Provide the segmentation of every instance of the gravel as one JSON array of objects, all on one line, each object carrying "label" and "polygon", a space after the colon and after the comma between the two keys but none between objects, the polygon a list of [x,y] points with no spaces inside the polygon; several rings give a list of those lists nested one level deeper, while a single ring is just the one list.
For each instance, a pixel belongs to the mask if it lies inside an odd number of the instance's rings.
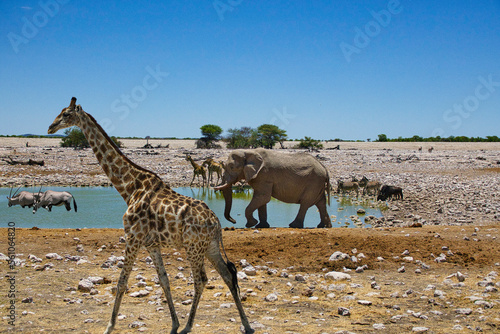
[{"label": "gravel", "polygon": [[[404,199],[375,204],[371,198],[372,204],[382,207],[384,217],[377,219],[362,217],[375,227],[393,226],[454,225],[482,224],[500,221],[500,180],[498,176],[500,156],[500,143],[433,143],[434,151],[430,154],[425,149],[418,153],[418,148],[426,143],[340,143],[340,150],[328,150],[336,142],[324,143],[326,149],[310,153],[319,158],[329,171],[334,196],[336,193],[336,181],[365,176],[371,180],[377,180],[384,184],[399,186],[403,188]],[[58,147],[59,139],[44,139],[0,138],[0,187],[33,186],[111,186],[90,149],[78,150]],[[172,186],[188,186],[192,178],[192,166],[184,159],[187,152],[197,161],[201,162],[210,157],[217,161],[225,160],[230,151],[226,149],[204,150],[194,148],[194,141],[184,140],[151,140],[153,146],[161,144],[163,148],[147,149],[140,148],[144,143],[140,140],[122,140],[125,145],[123,151],[132,161],[153,171]],[[44,159],[45,166],[9,165],[2,160],[11,157],[15,160]],[[464,240],[474,241],[475,236],[464,236]],[[301,150],[286,149],[282,152],[293,153]],[[296,143],[286,142],[285,147],[291,147]],[[25,147],[26,140],[30,142],[30,147]],[[194,187],[199,185],[195,179]],[[359,201],[367,200],[360,197]]]}]

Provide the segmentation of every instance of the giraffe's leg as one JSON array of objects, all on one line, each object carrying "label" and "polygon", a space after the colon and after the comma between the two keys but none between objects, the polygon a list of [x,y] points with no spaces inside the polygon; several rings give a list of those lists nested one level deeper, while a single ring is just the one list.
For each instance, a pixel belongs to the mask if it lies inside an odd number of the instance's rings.
[{"label": "giraffe's leg", "polygon": [[161,254],[161,249],[158,247],[151,248],[147,248],[153,260],[154,265],[157,271],[158,277],[161,285],[164,291],[166,297],[170,312],[172,321],[172,327],[171,334],[176,334],[180,324],[176,313],[170,288],[168,277],[166,272]]},{"label": "giraffe's leg", "polygon": [[123,267],[118,281],[116,294],[115,301],[110,321],[104,334],[108,334],[112,332],[116,323],[116,320],[120,306],[124,293],[127,288],[127,284],[130,273],[134,264],[135,259],[140,248],[140,242],[136,240],[131,236],[127,236],[127,243],[125,251],[125,259]]},{"label": "giraffe's leg", "polygon": [[[243,308],[239,294],[239,291],[236,274],[236,269],[232,263],[227,263],[224,261],[220,252],[219,245],[219,241],[213,241],[210,245],[207,253],[207,257],[221,276],[228,287],[232,295],[238,310],[242,324],[245,329],[245,334],[251,334],[255,332],[251,327]],[[229,269],[230,265],[234,270],[232,271]]]},{"label": "giraffe's leg", "polygon": [[192,304],[188,319],[186,326],[179,334],[185,334],[190,332],[193,325],[196,312],[202,293],[206,284],[208,280],[205,270],[204,265],[204,256],[202,251],[201,253],[193,248],[186,248],[187,254],[188,259],[191,265],[194,283],[194,295]]},{"label": "giraffe's leg", "polygon": [[196,172],[195,174],[194,172],[192,180],[190,184],[190,188],[191,187],[193,183],[196,176]]}]

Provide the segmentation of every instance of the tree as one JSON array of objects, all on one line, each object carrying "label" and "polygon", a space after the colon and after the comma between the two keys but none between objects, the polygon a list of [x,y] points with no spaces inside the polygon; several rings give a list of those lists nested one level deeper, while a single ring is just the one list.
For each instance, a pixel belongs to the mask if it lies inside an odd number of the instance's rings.
[{"label": "tree", "polygon": [[197,147],[200,148],[214,148],[218,146],[216,142],[221,139],[221,135],[223,131],[222,128],[216,125],[210,124],[206,124],[208,125],[203,125],[200,129],[202,133],[202,137],[197,141]]},{"label": "tree", "polygon": [[263,124],[257,128],[257,140],[258,146],[260,146],[268,149],[272,149],[274,145],[279,142],[283,148],[283,141],[287,139],[286,131],[281,129],[275,125],[269,124]]},{"label": "tree", "polygon": [[250,148],[255,146],[256,142],[257,134],[257,130],[253,128],[249,127],[243,127],[239,129],[234,128],[228,130],[229,135],[224,139],[227,144],[227,148]]},{"label": "tree", "polygon": [[61,141],[60,145],[63,147],[86,148],[90,147],[90,146],[82,131],[77,127],[73,127],[66,129],[65,132],[64,131],[65,136]]},{"label": "tree", "polygon": [[387,142],[388,140],[387,135],[383,134],[379,134],[378,137],[377,141],[380,142]]}]

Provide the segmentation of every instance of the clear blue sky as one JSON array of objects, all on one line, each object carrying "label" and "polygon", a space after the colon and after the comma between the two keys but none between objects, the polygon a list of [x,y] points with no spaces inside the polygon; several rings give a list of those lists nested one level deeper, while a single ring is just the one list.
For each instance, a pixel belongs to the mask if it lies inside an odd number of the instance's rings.
[{"label": "clear blue sky", "polygon": [[471,1],[261,1],[231,0],[177,1],[100,1],[42,0],[38,1],[1,1],[0,48],[0,134],[44,134],[55,117],[74,95],[85,111],[93,115],[112,136],[199,137],[202,124],[218,124],[223,130],[272,123],[287,131],[290,138],[297,139],[309,136],[318,139],[376,139],[381,132],[392,138],[400,136],[462,135],[475,136],[500,135],[500,0]]}]

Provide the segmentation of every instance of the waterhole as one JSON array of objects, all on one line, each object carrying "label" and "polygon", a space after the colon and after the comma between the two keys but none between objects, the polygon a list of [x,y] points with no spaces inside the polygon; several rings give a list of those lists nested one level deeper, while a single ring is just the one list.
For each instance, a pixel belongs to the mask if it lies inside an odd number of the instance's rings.
[{"label": "waterhole", "polygon": [[[18,206],[8,207],[9,188],[0,188],[0,207],[1,227],[6,227],[8,222],[14,222],[16,227],[25,228],[37,227],[42,228],[123,228],[122,217],[126,210],[126,204],[116,190],[111,187],[45,187],[41,190],[69,191],[74,196],[79,210],[75,213],[71,202],[72,211],[66,211],[65,206],[53,207],[51,213],[44,209],[39,209],[34,215],[32,209]],[[327,209],[330,215],[333,227],[370,227],[370,217],[382,217],[381,208],[371,200],[332,196],[330,205]],[[178,193],[198,199],[203,200],[215,213],[219,217],[222,227],[244,228],[246,223],[244,211],[251,199],[253,194],[251,189],[233,193],[233,203],[231,214],[237,223],[233,224],[225,219],[223,214],[225,203],[222,194],[211,189],[181,187],[173,189]],[[267,208],[269,224],[273,227],[287,227],[294,220],[299,208],[299,204],[288,204],[272,199]],[[304,227],[309,228],[316,227],[320,221],[318,209],[314,206],[307,211]],[[18,190],[34,191],[30,187]],[[258,218],[256,210],[253,217]]]}]

